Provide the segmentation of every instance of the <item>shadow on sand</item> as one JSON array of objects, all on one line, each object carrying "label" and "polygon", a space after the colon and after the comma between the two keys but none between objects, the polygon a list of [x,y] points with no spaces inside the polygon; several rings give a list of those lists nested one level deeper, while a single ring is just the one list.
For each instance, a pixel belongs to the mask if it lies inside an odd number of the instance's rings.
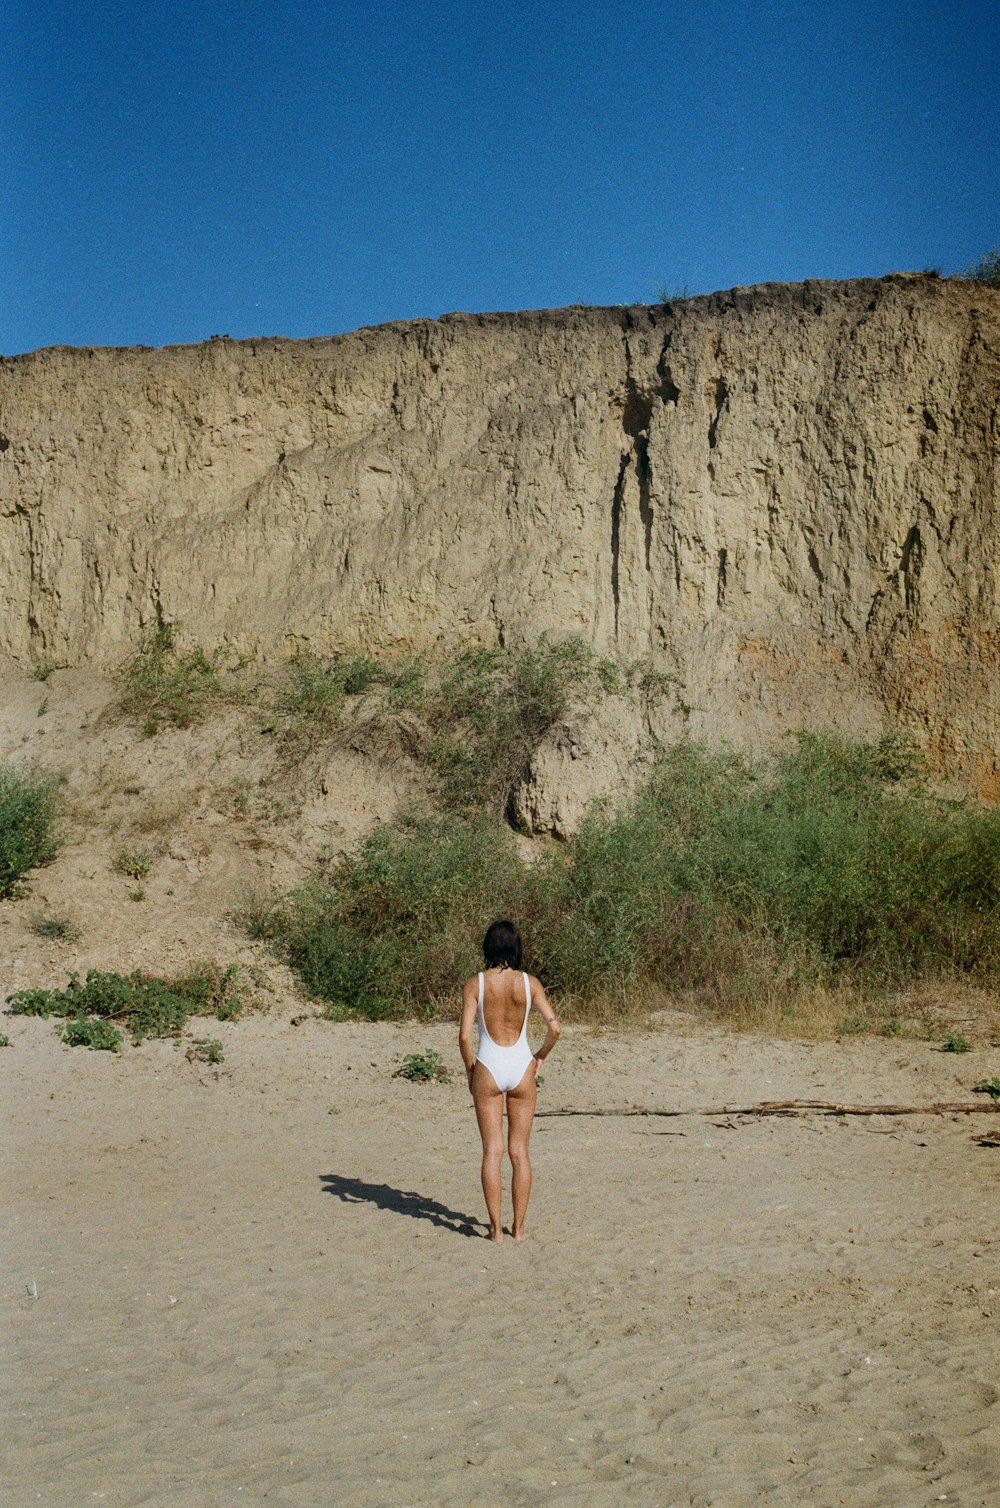
[{"label": "shadow on sand", "polygon": [[402,1190],[386,1184],[369,1183],[358,1179],[336,1174],[320,1175],[324,1191],[349,1204],[370,1203],[381,1209],[428,1221],[434,1225],[465,1236],[479,1236],[483,1233],[479,1222],[471,1217],[454,1210],[435,1200],[412,1191]]}]

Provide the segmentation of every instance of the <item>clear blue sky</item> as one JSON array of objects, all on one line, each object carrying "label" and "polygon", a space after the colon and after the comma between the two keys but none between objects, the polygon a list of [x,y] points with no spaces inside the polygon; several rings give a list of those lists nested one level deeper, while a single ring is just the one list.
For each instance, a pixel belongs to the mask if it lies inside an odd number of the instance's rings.
[{"label": "clear blue sky", "polygon": [[659,288],[700,292],[754,281],[866,275],[936,265],[950,272],[1000,243],[997,88],[1000,77],[1000,9],[995,0],[801,0],[672,0],[672,4],[539,0],[490,4],[459,0],[8,0],[0,74],[3,180],[0,202],[0,352],[12,353],[48,344],[161,344],[228,335],[309,335],[440,312],[653,301]]}]

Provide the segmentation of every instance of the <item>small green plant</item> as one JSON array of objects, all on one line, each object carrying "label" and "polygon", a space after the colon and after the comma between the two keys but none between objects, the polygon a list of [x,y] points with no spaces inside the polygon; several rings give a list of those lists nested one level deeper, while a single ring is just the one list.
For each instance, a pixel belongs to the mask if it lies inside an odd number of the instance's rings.
[{"label": "small green plant", "polygon": [[220,798],[233,814],[239,817],[247,817],[252,809],[257,788],[254,783],[244,775],[236,774],[220,792]]},{"label": "small green plant", "polygon": [[118,850],[113,857],[112,864],[115,871],[133,880],[142,880],[148,875],[154,862],[154,855],[147,849],[124,847]]},{"label": "small green plant", "polygon": [[385,688],[390,706],[412,705],[417,699],[421,670],[420,662],[413,659],[394,665],[363,655],[343,655],[321,656],[303,650],[287,662],[279,678],[274,710],[286,720],[289,732],[300,735],[325,732],[339,723],[349,702],[376,686]]},{"label": "small green plant", "polygon": [[35,935],[47,940],[73,942],[78,941],[82,935],[78,926],[69,917],[53,915],[39,915],[31,920],[31,930]]},{"label": "small green plant", "polygon": [[970,1051],[971,1045],[966,1037],[960,1033],[949,1032],[945,1035],[940,1048],[940,1052],[961,1054]]},{"label": "small green plant", "polygon": [[450,1082],[450,1074],[439,1053],[431,1048],[420,1054],[409,1054],[404,1057],[402,1065],[396,1072],[395,1077],[400,1077],[412,1082]]},{"label": "small green plant", "polygon": [[973,1092],[984,1093],[995,1099],[1000,1099],[1000,1077],[994,1076],[987,1079],[983,1079],[973,1086]]},{"label": "small green plant", "polygon": [[695,296],[693,290],[685,283],[676,287],[663,287],[657,291],[657,302],[665,307],[674,303],[687,300]]},{"label": "small green plant", "polygon": [[32,671],[32,675],[34,679],[40,682],[46,682],[56,669],[61,668],[53,663],[43,661],[34,666]]},{"label": "small green plant", "polygon": [[60,1035],[60,1040],[69,1046],[81,1046],[96,1050],[120,1052],[123,1040],[122,1033],[108,1020],[81,1013],[66,1020]]},{"label": "small green plant", "polygon": [[0,1048],[5,1047],[9,1047],[11,1044],[9,1036],[5,1033],[0,1033]]},{"label": "small green plant", "polygon": [[37,711],[37,716],[42,717],[47,713],[49,705],[49,698],[45,697],[39,705]]},{"label": "small green plant", "polygon": [[595,666],[595,671],[602,690],[607,694],[614,694],[621,690],[623,682],[622,670],[618,662],[608,659],[600,659]]},{"label": "small green plant", "polygon": [[247,992],[244,981],[244,971],[239,965],[231,964],[223,970],[213,963],[198,963],[188,974],[179,976],[171,982],[173,990],[193,1004],[195,1014],[212,1015],[219,1021],[232,1021],[238,1019],[247,1008]]},{"label": "small green plant", "polygon": [[839,1035],[864,1035],[872,1030],[872,1022],[867,1016],[851,1015],[842,1018],[839,1023],[838,1030]]},{"label": "small green plant", "polygon": [[30,869],[48,863],[55,857],[61,841],[56,828],[60,779],[50,774],[30,769],[18,769],[0,765],[0,897],[16,894],[21,881]]},{"label": "small green plant", "polygon": [[212,1065],[216,1065],[223,1062],[224,1056],[222,1045],[218,1039],[194,1039],[192,1046],[194,1050],[193,1055],[195,1060]]}]

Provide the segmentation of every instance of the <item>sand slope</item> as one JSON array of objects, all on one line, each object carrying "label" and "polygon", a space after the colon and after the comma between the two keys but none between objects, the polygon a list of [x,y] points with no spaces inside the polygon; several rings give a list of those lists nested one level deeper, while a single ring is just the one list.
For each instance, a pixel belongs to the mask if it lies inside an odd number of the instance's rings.
[{"label": "sand slope", "polygon": [[[521,1248],[469,1238],[481,1211],[475,1129],[463,1084],[415,1086],[391,1078],[402,1053],[433,1045],[458,1061],[450,1027],[291,1024],[278,1015],[210,1028],[227,1049],[219,1079],[167,1041],[115,1056],[61,1048],[50,1023],[4,1019],[13,1046],[0,1052],[5,1179],[11,1192],[2,1279],[7,1505],[427,1504],[846,1505],[997,1504],[1000,1470],[995,1192],[1000,1153],[977,1145],[991,1118],[715,1123],[710,1119],[541,1119],[536,1125],[533,1239]],[[693,1106],[789,1094],[921,1102],[958,1097],[997,1064],[995,1051],[948,1058],[922,1043],[778,1044],[671,1025],[654,1035],[598,1036],[570,1028],[545,1073],[545,1105],[634,1102]]]}]

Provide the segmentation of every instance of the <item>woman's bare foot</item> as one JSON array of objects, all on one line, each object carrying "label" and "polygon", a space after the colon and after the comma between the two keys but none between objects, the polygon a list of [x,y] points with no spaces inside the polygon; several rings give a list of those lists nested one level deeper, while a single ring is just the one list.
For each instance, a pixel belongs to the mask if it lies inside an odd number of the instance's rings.
[{"label": "woman's bare foot", "polygon": [[490,1229],[487,1233],[486,1239],[495,1244],[500,1244],[503,1239],[503,1229]]},{"label": "woman's bare foot", "polygon": [[519,1232],[512,1231],[512,1239],[518,1243],[522,1242],[528,1239],[528,1233],[523,1230]]}]

